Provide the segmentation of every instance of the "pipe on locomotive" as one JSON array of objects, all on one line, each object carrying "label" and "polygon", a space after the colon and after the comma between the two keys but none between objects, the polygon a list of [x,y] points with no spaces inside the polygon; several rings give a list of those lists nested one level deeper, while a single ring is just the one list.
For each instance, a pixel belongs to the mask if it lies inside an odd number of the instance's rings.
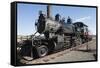
[{"label": "pipe on locomotive", "polygon": [[47,6],[47,18],[50,18],[51,16],[51,8],[50,7],[52,6],[48,5]]}]

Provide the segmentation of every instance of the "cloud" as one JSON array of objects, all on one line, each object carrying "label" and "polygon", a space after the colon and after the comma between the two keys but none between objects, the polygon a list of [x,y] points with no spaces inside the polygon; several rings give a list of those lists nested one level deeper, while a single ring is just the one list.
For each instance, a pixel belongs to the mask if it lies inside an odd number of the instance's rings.
[{"label": "cloud", "polygon": [[74,21],[73,22],[83,21],[87,19],[90,19],[92,17],[88,16],[86,17],[84,17],[77,19]]}]

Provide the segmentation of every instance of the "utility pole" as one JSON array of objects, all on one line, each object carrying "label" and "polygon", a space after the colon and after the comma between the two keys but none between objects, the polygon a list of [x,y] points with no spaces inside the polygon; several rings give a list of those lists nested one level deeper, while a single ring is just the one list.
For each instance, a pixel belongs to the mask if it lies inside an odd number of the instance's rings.
[{"label": "utility pole", "polygon": [[86,36],[87,40],[86,38],[87,45],[86,43],[86,50],[89,51],[88,40],[89,40],[88,37],[88,28],[86,28],[87,35]]}]

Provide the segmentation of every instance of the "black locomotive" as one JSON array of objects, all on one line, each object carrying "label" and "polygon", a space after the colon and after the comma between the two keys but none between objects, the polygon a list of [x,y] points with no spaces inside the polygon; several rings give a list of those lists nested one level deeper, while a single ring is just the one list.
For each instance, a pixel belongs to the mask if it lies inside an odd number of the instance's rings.
[{"label": "black locomotive", "polygon": [[[31,35],[31,38],[26,40],[24,40],[18,43],[17,47],[18,49],[17,48],[18,52],[18,56],[19,55],[22,57],[28,55],[26,56],[30,56],[34,58],[41,57],[43,57],[50,53],[52,53],[54,51],[61,50],[59,49],[66,48],[70,48],[75,46],[80,45],[84,43],[90,41],[88,40],[92,40],[92,37],[89,36],[88,26],[86,25],[82,22],[77,22],[73,23],[71,18],[69,16],[66,23],[65,20],[65,18],[61,19],[60,16],[60,14],[55,15],[55,19],[53,19],[51,18],[49,13],[50,9],[48,9],[47,12],[47,16],[40,11],[39,17],[35,24],[35,25],[37,29],[37,30],[35,34],[34,32],[34,35]],[[38,36],[36,36],[36,34],[37,33],[41,34]],[[41,36],[42,35],[44,36]]]}]

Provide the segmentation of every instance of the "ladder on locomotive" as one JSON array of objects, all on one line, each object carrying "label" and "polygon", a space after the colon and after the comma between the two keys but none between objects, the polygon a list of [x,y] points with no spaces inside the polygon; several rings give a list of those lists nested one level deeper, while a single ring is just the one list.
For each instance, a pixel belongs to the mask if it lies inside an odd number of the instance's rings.
[{"label": "ladder on locomotive", "polygon": [[81,45],[82,40],[81,42],[81,36],[79,35],[81,35],[80,31],[75,31],[75,43],[78,43],[75,45]]}]

